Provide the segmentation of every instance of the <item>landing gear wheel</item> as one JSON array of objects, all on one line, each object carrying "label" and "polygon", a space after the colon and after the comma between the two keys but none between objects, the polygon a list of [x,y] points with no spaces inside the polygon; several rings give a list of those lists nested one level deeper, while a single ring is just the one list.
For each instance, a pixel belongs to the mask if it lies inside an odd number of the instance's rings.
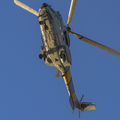
[{"label": "landing gear wheel", "polygon": [[39,59],[42,59],[43,57],[43,55],[41,54],[39,54]]}]

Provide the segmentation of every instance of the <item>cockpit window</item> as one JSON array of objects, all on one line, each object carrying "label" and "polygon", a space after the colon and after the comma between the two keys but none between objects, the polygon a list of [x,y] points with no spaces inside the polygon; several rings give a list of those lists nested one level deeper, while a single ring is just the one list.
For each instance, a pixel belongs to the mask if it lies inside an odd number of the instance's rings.
[{"label": "cockpit window", "polygon": [[51,7],[50,5],[50,9],[54,14],[55,12]]}]

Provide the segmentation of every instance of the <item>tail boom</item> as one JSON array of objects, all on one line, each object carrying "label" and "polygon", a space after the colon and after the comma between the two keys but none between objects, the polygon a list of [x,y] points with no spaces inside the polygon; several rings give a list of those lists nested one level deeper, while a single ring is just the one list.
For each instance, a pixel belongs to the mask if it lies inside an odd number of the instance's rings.
[{"label": "tail boom", "polygon": [[[79,104],[79,101],[78,100],[76,96],[74,88],[72,79],[71,75],[70,68],[69,69],[67,72],[61,74],[63,75],[64,81],[66,85],[67,90],[69,95],[69,102],[72,109],[73,111],[76,107],[78,103]],[[79,109],[80,109],[80,105],[79,105]]]},{"label": "tail boom", "polygon": [[73,83],[71,75],[70,68],[69,69],[67,72],[63,73],[62,72],[63,79],[64,77],[64,81],[66,85],[66,86],[69,96],[69,102],[72,109],[73,111],[75,108],[80,110],[81,111],[92,110],[96,110],[95,104],[93,103],[88,102],[84,102],[80,103],[82,102],[78,100],[76,96]]}]

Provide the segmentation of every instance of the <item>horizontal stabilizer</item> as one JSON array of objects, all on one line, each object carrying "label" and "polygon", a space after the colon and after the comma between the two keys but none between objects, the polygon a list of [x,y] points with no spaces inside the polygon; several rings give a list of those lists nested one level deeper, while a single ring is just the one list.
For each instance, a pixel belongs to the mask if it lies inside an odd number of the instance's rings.
[{"label": "horizontal stabilizer", "polygon": [[91,110],[96,110],[96,108],[95,103],[86,102],[82,102],[81,105],[82,111]]}]

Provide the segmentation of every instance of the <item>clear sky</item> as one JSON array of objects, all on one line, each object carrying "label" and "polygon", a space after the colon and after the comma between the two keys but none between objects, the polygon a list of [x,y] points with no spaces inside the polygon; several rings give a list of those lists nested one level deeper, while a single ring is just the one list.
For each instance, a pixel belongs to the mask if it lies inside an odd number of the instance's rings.
[{"label": "clear sky", "polygon": [[[13,0],[0,0],[0,120],[68,120],[78,120],[78,110],[74,110],[74,115],[72,115],[72,111],[69,104],[69,98],[66,87],[64,81],[62,77],[58,78],[55,77],[56,68],[46,66],[43,61],[38,58],[38,56],[40,53],[40,46],[42,45],[41,38],[41,33],[37,17],[14,4]],[[81,113],[81,120],[119,120],[120,114],[120,57],[118,57],[109,53],[79,40],[73,35],[70,34],[71,42],[70,48],[72,56],[72,62],[71,71],[74,85],[76,93],[78,100],[84,94],[83,102],[95,102],[97,110],[95,111],[88,111]],[[78,0],[77,3],[73,20],[70,24],[71,30],[80,34],[119,51],[120,51],[120,0]],[[66,24],[71,0],[20,0],[25,4],[38,11],[42,4],[45,2],[51,5],[55,10],[61,12],[65,26]]]}]

